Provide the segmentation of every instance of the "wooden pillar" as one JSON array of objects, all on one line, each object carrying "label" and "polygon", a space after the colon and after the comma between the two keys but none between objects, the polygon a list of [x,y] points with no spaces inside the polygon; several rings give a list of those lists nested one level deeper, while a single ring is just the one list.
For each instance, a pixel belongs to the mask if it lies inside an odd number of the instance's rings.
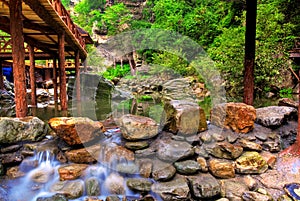
[{"label": "wooden pillar", "polygon": [[4,83],[3,72],[2,65],[2,61],[0,58],[0,89],[3,90],[4,88]]},{"label": "wooden pillar", "polygon": [[67,110],[67,96],[66,79],[65,62],[65,53],[64,49],[65,37],[65,33],[63,32],[58,35],[59,43],[59,59],[60,77],[60,95],[61,109],[63,110]]},{"label": "wooden pillar", "polygon": [[54,95],[54,100],[56,104],[58,100],[57,84],[57,62],[56,58],[53,58],[53,79]]},{"label": "wooden pillar", "polygon": [[83,62],[84,68],[84,72],[87,72],[87,62],[86,58]]},{"label": "wooden pillar", "polygon": [[30,44],[29,45],[29,51],[30,67],[30,79],[31,95],[31,105],[35,107],[37,106],[36,91],[36,87],[35,70],[35,65],[34,50],[34,46]]},{"label": "wooden pillar", "polygon": [[76,79],[76,97],[77,101],[80,101],[81,100],[80,87],[80,70],[79,55],[79,51],[77,50],[75,54],[75,63]]},{"label": "wooden pillar", "polygon": [[244,69],[244,93],[243,102],[249,105],[253,105],[254,99],[254,77],[255,55],[255,49],[256,27],[257,5],[257,0],[246,0],[247,11],[246,14],[246,23],[245,44],[245,48]]},{"label": "wooden pillar", "polygon": [[12,44],[13,71],[14,81],[15,102],[16,106],[16,117],[25,117],[27,114],[26,86],[25,77],[25,54],[24,43],[23,30],[22,7],[22,0],[9,0],[10,20],[10,29]]}]

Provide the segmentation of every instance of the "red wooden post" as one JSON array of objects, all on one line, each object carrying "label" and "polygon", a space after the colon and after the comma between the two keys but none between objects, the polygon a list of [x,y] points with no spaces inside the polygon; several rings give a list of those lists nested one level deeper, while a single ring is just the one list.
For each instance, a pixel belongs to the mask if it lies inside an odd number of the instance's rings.
[{"label": "red wooden post", "polygon": [[76,97],[77,101],[80,101],[81,100],[80,96],[81,98],[80,89],[80,70],[79,55],[79,51],[77,50],[75,54],[75,63],[76,79]]},{"label": "red wooden post", "polygon": [[65,62],[65,53],[64,49],[65,37],[65,33],[63,32],[58,35],[59,43],[59,59],[60,77],[60,93],[61,109],[63,110],[67,110],[67,96],[66,79]]},{"label": "red wooden post", "polygon": [[30,79],[31,95],[31,102],[32,106],[36,107],[37,106],[36,93],[36,87],[35,70],[35,62],[34,53],[34,49],[33,45],[29,44],[28,49],[29,47],[29,51],[30,67]]},{"label": "red wooden post", "polygon": [[56,104],[58,100],[57,84],[57,62],[55,57],[53,60],[53,79],[54,95],[54,100]]},{"label": "red wooden post", "polygon": [[255,54],[255,49],[256,27],[257,5],[257,0],[246,0],[247,9],[246,16],[246,23],[245,44],[245,48],[244,69],[244,95],[243,102],[249,105],[253,105],[254,99],[254,76]]},{"label": "red wooden post", "polygon": [[16,117],[25,117],[27,114],[27,106],[26,93],[25,70],[25,54],[24,43],[23,30],[22,7],[22,0],[10,0],[9,4],[10,16],[10,30],[12,42],[12,49],[13,65],[14,87],[15,94],[16,112]]},{"label": "red wooden post", "polygon": [[2,64],[2,60],[0,60],[0,89],[3,90],[4,88],[4,82],[3,73]]}]

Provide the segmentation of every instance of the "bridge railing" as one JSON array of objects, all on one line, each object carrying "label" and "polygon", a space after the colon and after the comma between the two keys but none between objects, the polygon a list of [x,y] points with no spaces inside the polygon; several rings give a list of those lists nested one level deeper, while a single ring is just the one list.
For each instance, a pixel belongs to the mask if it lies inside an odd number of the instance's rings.
[{"label": "bridge railing", "polygon": [[[0,53],[12,53],[12,45],[11,36],[0,36]],[[25,53],[28,53],[29,52],[29,48],[27,43],[24,43]],[[42,52],[41,50],[35,47],[34,50],[34,52]]]},{"label": "bridge railing", "polygon": [[85,47],[85,40],[81,35],[77,27],[71,19],[69,11],[68,12],[62,4],[60,0],[48,0],[54,9],[58,14],[64,22],[71,32],[75,37],[79,43],[84,49]]}]

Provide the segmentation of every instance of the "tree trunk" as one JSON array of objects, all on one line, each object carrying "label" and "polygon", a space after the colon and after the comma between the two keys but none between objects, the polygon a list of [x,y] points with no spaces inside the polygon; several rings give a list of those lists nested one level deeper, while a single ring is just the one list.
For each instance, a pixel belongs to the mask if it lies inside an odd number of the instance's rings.
[{"label": "tree trunk", "polygon": [[35,107],[37,106],[36,92],[36,88],[35,71],[35,64],[34,53],[34,49],[33,45],[29,44],[29,50],[30,66],[30,79],[31,95],[31,105]]},{"label": "tree trunk", "polygon": [[255,48],[256,26],[257,4],[257,0],[246,0],[247,8],[246,19],[246,23],[245,44],[245,48],[244,69],[244,97],[243,102],[249,105],[253,105],[254,98],[254,76],[255,54]]},{"label": "tree trunk", "polygon": [[22,7],[22,0],[10,0],[9,4],[10,16],[10,30],[12,42],[12,49],[13,65],[14,87],[15,94],[16,112],[16,117],[25,117],[27,114],[27,109],[26,90],[25,67],[25,54],[24,43],[23,30]]},{"label": "tree trunk", "polygon": [[67,110],[67,96],[66,79],[65,62],[65,53],[64,49],[65,33],[63,32],[64,33],[60,33],[58,37],[59,37],[59,58],[60,76],[60,94],[61,108],[63,111]]}]

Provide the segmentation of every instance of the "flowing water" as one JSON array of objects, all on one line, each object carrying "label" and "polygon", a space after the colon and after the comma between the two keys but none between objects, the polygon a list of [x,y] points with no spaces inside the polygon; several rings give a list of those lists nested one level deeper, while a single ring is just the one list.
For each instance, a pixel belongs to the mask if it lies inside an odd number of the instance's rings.
[{"label": "flowing water", "polygon": [[[59,167],[66,165],[61,163],[56,160],[56,156],[49,151],[42,151],[35,154],[34,156],[23,161],[19,167],[19,170],[24,173],[24,176],[16,179],[6,181],[2,186],[5,185],[8,191],[9,199],[11,201],[36,201],[42,198],[50,197],[58,193],[64,194],[64,192],[53,192],[53,186],[60,182],[60,177],[58,171]],[[136,200],[142,197],[141,193],[134,192],[127,187],[126,182],[127,178],[141,178],[140,174],[131,174],[118,172],[116,166],[121,163],[129,166],[134,164],[128,161],[124,159],[114,160],[108,163],[103,161],[104,152],[101,152],[97,163],[89,165],[87,169],[85,169],[82,175],[79,179],[72,181],[79,181],[84,184],[89,178],[96,178],[99,184],[100,191],[98,196],[93,196],[93,198],[104,199],[111,194],[109,187],[112,182],[121,183],[124,188],[125,192],[120,191],[119,198],[126,196],[126,200]],[[105,135],[110,136],[98,142],[102,147],[111,146],[114,144],[121,144],[118,128],[113,130],[108,130]],[[78,198],[68,200],[77,201],[83,201],[87,199],[87,191],[85,187],[83,195]],[[149,193],[157,200],[161,200],[158,196],[151,192]],[[150,181],[154,183],[153,179],[148,181]]]}]

